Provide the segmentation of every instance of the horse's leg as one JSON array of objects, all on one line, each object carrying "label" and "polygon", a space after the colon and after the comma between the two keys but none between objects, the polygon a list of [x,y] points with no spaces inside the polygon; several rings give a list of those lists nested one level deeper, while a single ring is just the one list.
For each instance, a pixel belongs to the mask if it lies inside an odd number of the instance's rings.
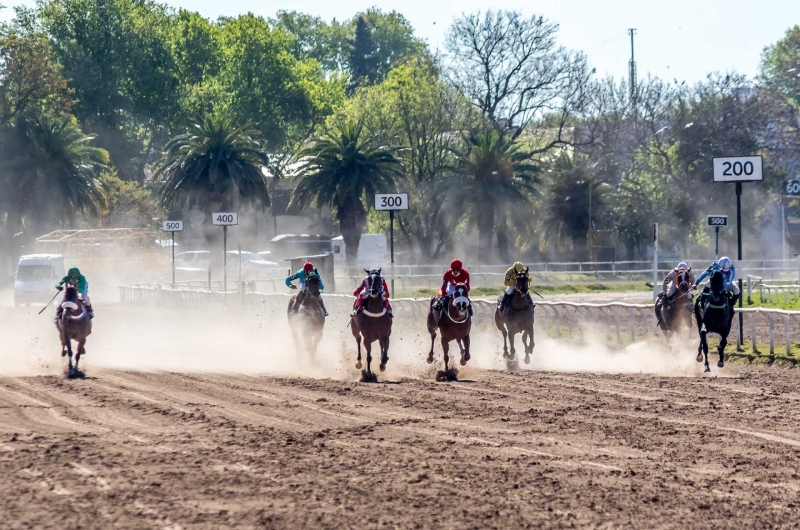
[{"label": "horse's leg", "polygon": [[71,339],[69,335],[65,329],[64,333],[64,337],[65,345],[67,350],[68,362],[68,366],[69,372],[71,375],[74,371],[73,360],[73,353],[72,348]]},{"label": "horse's leg", "polygon": [[510,354],[508,358],[512,360],[516,358],[515,339],[515,333],[511,331],[509,332]]},{"label": "horse's leg", "polygon": [[[530,355],[533,350],[533,335],[531,329],[527,329],[522,332],[522,340],[525,351],[525,358],[524,360],[526,364],[530,364]],[[527,338],[527,343],[525,342]]]},{"label": "horse's leg", "polygon": [[366,350],[367,372],[368,374],[372,374],[371,367],[372,358],[371,351],[371,343],[372,342],[364,340],[364,345]]},{"label": "horse's leg", "polygon": [[[724,351],[726,347],[727,343],[727,333],[723,337],[722,335],[718,348],[719,359],[717,364],[718,368],[724,368]],[[728,328],[728,333],[730,331]]]},{"label": "horse's leg", "polygon": [[448,356],[449,348],[449,341],[444,340],[446,339],[442,335],[441,340],[441,344],[443,351],[443,356],[445,367],[445,372],[449,371],[449,354]]},{"label": "horse's leg", "polygon": [[710,369],[708,359],[708,351],[709,349],[707,341],[707,332],[705,328],[700,332],[701,340],[701,346],[703,353],[704,360],[705,372],[710,372]]},{"label": "horse's leg", "polygon": [[354,336],[357,343],[358,353],[357,359],[356,368],[360,370],[362,367],[361,356],[362,358],[361,345],[362,340],[360,331],[358,334],[354,333]]},{"label": "horse's leg", "polygon": [[470,359],[470,354],[469,350],[470,346],[470,336],[466,335],[463,339],[464,349],[462,353],[460,364],[464,367]]},{"label": "horse's leg", "polygon": [[85,337],[79,342],[75,362],[75,369],[77,372],[79,362],[82,355],[85,354],[85,349],[86,337]]},{"label": "horse's leg", "polygon": [[384,372],[389,359],[388,352],[390,340],[390,337],[387,336],[380,339],[379,343],[381,347],[381,359],[380,370]]},{"label": "horse's leg", "polygon": [[434,331],[430,331],[431,339],[431,346],[430,351],[428,355],[427,362],[429,364],[433,363],[435,341],[437,336],[435,329]]},{"label": "horse's leg", "polygon": [[463,341],[461,338],[457,338],[456,341],[460,351],[461,356],[463,357],[465,351]]},{"label": "horse's leg", "polygon": [[503,354],[504,358],[508,358],[508,352],[507,339],[508,333],[504,322],[501,315],[500,310],[496,310],[495,315],[495,321],[496,327],[502,332],[504,344],[503,349]]}]

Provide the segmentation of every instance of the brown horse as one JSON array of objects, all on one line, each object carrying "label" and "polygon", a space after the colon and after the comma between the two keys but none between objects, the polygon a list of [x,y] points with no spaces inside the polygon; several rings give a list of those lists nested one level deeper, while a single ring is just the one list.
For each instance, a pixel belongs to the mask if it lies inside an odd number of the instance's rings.
[{"label": "brown horse", "polygon": [[362,309],[352,318],[350,323],[351,331],[357,343],[358,348],[357,369],[362,369],[361,354],[362,336],[367,356],[367,368],[363,375],[363,379],[369,381],[377,381],[376,377],[371,370],[372,355],[371,348],[373,342],[378,340],[381,351],[380,371],[385,371],[389,359],[388,354],[392,324],[392,319],[384,306],[383,293],[383,282],[379,268],[377,272],[370,275],[369,271],[365,271],[369,276],[368,283],[369,287],[367,296],[363,303]]},{"label": "brown horse", "polygon": [[[469,301],[466,287],[462,282],[455,286],[453,295],[446,298],[447,303],[441,302],[436,295],[431,300],[430,309],[427,320],[427,325],[431,338],[431,347],[427,360],[428,364],[433,363],[434,347],[437,329],[441,332],[441,343],[445,366],[445,370],[436,376],[438,380],[456,380],[457,371],[449,366],[449,342],[456,340],[461,352],[460,365],[465,366],[470,359],[470,343],[471,317],[469,313]],[[444,304],[441,308],[438,304]]]},{"label": "brown horse", "polygon": [[683,270],[677,274],[676,290],[673,296],[669,298],[665,297],[661,297],[656,303],[656,311],[660,311],[662,326],[662,330],[665,336],[677,333],[683,330],[691,330],[692,326],[693,306],[693,302],[691,290],[692,286],[689,281],[689,271]]},{"label": "brown horse", "polygon": [[291,297],[287,309],[287,314],[295,345],[299,350],[302,336],[308,355],[313,359],[322,336],[325,322],[325,314],[320,302],[319,276],[312,274],[307,278],[305,286],[306,290],[303,300],[296,313],[292,311],[297,295]]},{"label": "brown horse", "polygon": [[[514,338],[516,334],[522,333],[522,342],[525,349],[525,363],[530,364],[530,356],[535,345],[534,340],[534,308],[529,302],[528,267],[522,272],[517,274],[516,285],[511,301],[502,308],[498,307],[495,313],[495,324],[502,333],[504,341],[504,358],[510,361],[515,361],[515,349]],[[507,337],[510,343],[510,356],[507,344]]]},{"label": "brown horse", "polygon": [[[59,330],[62,348],[61,356],[68,356],[69,363],[68,376],[72,377],[80,374],[78,367],[79,360],[85,353],[85,343],[92,330],[92,322],[82,301],[79,297],[75,286],[67,285],[64,297],[60,305],[61,310],[55,321],[57,329]],[[73,360],[72,341],[79,343],[74,365]]]}]

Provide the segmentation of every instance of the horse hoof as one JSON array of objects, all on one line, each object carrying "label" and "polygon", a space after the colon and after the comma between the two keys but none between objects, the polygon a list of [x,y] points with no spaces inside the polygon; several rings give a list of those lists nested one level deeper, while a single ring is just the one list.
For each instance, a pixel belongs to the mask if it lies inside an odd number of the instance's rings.
[{"label": "horse hoof", "polygon": [[724,361],[722,360],[720,360],[717,365],[719,369],[724,367]]},{"label": "horse hoof", "polygon": [[525,364],[530,364],[530,356],[528,355],[526,355],[524,360]]},{"label": "horse hoof", "polygon": [[467,362],[467,359],[463,357],[462,357],[460,361],[460,365],[462,366],[466,366]]},{"label": "horse hoof", "polygon": [[360,361],[356,363],[356,369],[362,369],[362,362]]},{"label": "horse hoof", "polygon": [[711,372],[710,367],[706,366],[705,370],[704,371],[705,373],[709,373]]},{"label": "horse hoof", "polygon": [[704,361],[703,360],[704,357],[702,353],[698,353],[696,357],[696,361],[699,363]]},{"label": "horse hoof", "polygon": [[428,364],[432,364],[433,362],[433,356],[432,354],[428,356],[427,361]]}]

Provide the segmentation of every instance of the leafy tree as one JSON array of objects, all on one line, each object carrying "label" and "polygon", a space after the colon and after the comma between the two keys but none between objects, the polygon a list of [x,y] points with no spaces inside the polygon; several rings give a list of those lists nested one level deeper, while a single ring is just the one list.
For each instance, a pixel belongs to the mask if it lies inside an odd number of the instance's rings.
[{"label": "leafy tree", "polygon": [[[373,7],[357,15],[349,22],[348,26],[358,39],[358,28],[359,20],[362,20],[370,31],[370,38],[374,46],[370,66],[374,68],[371,74],[374,82],[381,82],[388,77],[390,71],[404,60],[415,56],[426,55],[428,51],[424,42],[414,36],[414,29],[403,15],[395,11],[386,13],[378,8]],[[351,76],[354,64],[350,63]]]},{"label": "leafy tree", "polygon": [[355,27],[355,36],[349,43],[351,48],[350,52],[349,63],[350,73],[351,79],[349,88],[352,94],[357,86],[374,84],[378,79],[379,74],[378,70],[380,62],[377,52],[377,48],[372,38],[372,29],[368,27],[367,23],[363,17],[359,16],[356,20]]},{"label": "leafy tree", "polygon": [[248,125],[237,126],[231,117],[221,112],[197,118],[184,133],[173,137],[165,147],[165,153],[157,166],[156,177],[165,181],[161,190],[163,207],[177,209],[202,208],[207,219],[214,210],[236,210],[241,202],[248,202],[267,207],[270,203],[266,180],[262,171],[267,162],[259,138],[259,133]]},{"label": "leafy tree", "polygon": [[530,205],[530,197],[540,195],[536,187],[538,180],[538,167],[530,161],[530,154],[521,149],[520,145],[502,135],[491,126],[469,136],[466,150],[460,153],[460,170],[463,176],[463,180],[458,187],[460,200],[468,207],[468,215],[473,221],[478,231],[479,247],[479,258],[482,264],[491,262],[493,237],[497,234],[500,257],[504,261],[509,261],[507,223],[511,209],[517,207],[523,208]]},{"label": "leafy tree", "polygon": [[760,79],[767,87],[774,90],[800,111],[800,26],[796,25],[787,31],[783,39],[765,49],[762,56]]},{"label": "leafy tree", "polygon": [[292,195],[291,203],[300,208],[327,206],[334,212],[346,245],[346,260],[348,266],[355,266],[361,234],[366,224],[367,216],[366,206],[375,194],[393,190],[396,180],[402,176],[400,163],[395,155],[396,149],[388,146],[376,137],[365,134],[363,123],[348,120],[329,129],[309,147],[300,151],[297,158],[303,163],[299,170],[298,184]]},{"label": "leafy tree", "polygon": [[276,18],[270,21],[273,26],[284,31],[293,39],[290,48],[291,53],[298,59],[302,61],[313,59],[319,62],[325,72],[345,71],[347,67],[348,36],[349,30],[347,24],[342,24],[335,20],[327,23],[320,18],[294,11],[281,11],[276,14]]},{"label": "leafy tree", "polygon": [[154,196],[151,190],[140,185],[134,181],[125,181],[121,179],[112,171],[105,171],[99,176],[99,180],[105,192],[108,205],[106,210],[100,218],[103,228],[148,227],[160,227],[159,220],[166,218],[165,213],[160,204],[158,198]]}]

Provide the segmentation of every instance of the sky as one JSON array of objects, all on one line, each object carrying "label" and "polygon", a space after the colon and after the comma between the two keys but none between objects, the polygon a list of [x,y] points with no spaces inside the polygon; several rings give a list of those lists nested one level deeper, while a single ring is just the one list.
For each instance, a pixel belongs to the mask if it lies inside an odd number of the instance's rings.
[{"label": "sky", "polygon": [[[789,27],[800,24],[800,0],[596,0],[301,0],[285,1],[263,0],[166,0],[167,5],[196,11],[212,19],[249,12],[269,18],[279,10],[296,10],[329,19],[347,20],[358,12],[373,6],[402,13],[413,25],[417,35],[426,40],[433,50],[442,46],[445,33],[452,19],[462,13],[491,9],[515,9],[527,14],[542,15],[560,25],[558,40],[563,46],[585,52],[599,75],[626,76],[631,49],[627,28],[636,28],[635,52],[639,76],[653,75],[666,79],[694,83],[703,80],[709,72],[737,72],[751,77],[757,75],[760,56],[764,47],[780,39]],[[4,6],[35,5],[33,0],[4,0]],[[13,18],[12,9],[3,9],[0,19]]]}]

